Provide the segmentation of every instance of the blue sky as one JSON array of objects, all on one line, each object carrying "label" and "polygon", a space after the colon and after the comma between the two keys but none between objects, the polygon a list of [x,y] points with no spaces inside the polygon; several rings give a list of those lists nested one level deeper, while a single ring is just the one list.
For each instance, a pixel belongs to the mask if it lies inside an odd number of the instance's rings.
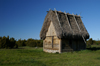
[{"label": "blue sky", "polygon": [[18,40],[18,39],[22,38],[20,39],[27,39],[25,40],[29,39],[27,38],[40,39],[39,35],[44,21],[44,19],[47,13],[46,11],[47,11],[51,8],[53,11],[55,7],[56,9],[56,10],[64,12],[64,11],[68,12],[72,14],[72,13],[77,14],[81,14],[82,18],[83,16],[82,20],[87,30],[90,35],[90,38],[94,38],[92,39],[96,40],[100,39],[100,0],[0,0],[0,35],[1,37],[6,36],[8,36],[13,37]]}]

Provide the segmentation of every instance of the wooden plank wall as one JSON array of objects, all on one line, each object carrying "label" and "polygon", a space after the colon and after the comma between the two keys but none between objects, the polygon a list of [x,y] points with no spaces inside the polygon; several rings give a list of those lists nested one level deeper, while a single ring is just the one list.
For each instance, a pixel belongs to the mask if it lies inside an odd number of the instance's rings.
[{"label": "wooden plank wall", "polygon": [[53,23],[51,22],[47,32],[46,35],[47,36],[56,36],[56,33]]},{"label": "wooden plank wall", "polygon": [[77,51],[78,50],[82,50],[86,49],[86,45],[83,40],[71,40],[71,43],[70,40],[66,39],[62,39],[62,50],[63,52],[67,52],[67,50],[72,50]]},{"label": "wooden plank wall", "polygon": [[44,46],[43,44],[44,48],[53,49],[54,50],[55,49],[59,49],[59,39],[55,36],[54,35],[53,40],[52,42],[52,37],[46,37],[46,38],[43,43],[44,43]]},{"label": "wooden plank wall", "polygon": [[44,41],[44,48],[52,48],[52,37],[46,37],[46,39]]},{"label": "wooden plank wall", "polygon": [[56,52],[59,52],[59,43],[60,39],[57,38],[55,29],[53,23],[51,22],[47,32],[46,35],[46,37],[44,41],[43,42],[43,47],[44,51],[49,52],[54,52],[52,53]]},{"label": "wooden plank wall", "polygon": [[72,42],[72,47],[74,51],[78,50],[82,50],[86,49],[86,45],[83,40],[78,40],[80,41],[76,40],[78,41],[74,40]]}]

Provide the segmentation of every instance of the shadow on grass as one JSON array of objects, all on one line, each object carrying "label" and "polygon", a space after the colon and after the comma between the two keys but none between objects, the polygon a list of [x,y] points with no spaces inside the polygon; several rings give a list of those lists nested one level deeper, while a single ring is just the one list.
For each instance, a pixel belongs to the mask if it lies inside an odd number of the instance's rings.
[{"label": "shadow on grass", "polygon": [[10,48],[13,49],[26,49],[24,48]]},{"label": "shadow on grass", "polygon": [[96,51],[96,50],[100,50],[100,47],[93,47],[91,48],[86,48],[87,50]]},{"label": "shadow on grass", "polygon": [[14,48],[12,49],[29,49],[34,47],[23,46],[22,47]]}]

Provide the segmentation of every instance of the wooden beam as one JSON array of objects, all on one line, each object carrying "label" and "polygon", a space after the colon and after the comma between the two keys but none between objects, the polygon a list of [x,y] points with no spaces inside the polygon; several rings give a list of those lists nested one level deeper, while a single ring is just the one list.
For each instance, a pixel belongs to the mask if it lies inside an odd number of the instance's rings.
[{"label": "wooden beam", "polygon": [[54,36],[52,36],[52,49],[53,47],[53,40]]},{"label": "wooden beam", "polygon": [[61,53],[62,49],[62,42],[60,38],[59,40],[59,53]]}]

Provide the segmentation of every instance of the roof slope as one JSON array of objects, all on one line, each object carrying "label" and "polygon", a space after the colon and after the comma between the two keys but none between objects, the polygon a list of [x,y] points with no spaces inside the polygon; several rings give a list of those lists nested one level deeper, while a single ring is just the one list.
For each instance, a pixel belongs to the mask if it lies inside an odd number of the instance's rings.
[{"label": "roof slope", "polygon": [[60,38],[75,39],[81,39],[82,37],[82,36],[86,39],[90,38],[89,37],[89,35],[82,21],[80,16],[76,15],[72,15],[68,13],[66,14],[62,12],[56,11],[56,12],[51,10],[49,11],[48,12],[46,16],[40,33],[40,38],[44,40],[46,36],[46,34],[50,25],[51,20],[52,21],[56,32],[57,33],[57,37]]}]

